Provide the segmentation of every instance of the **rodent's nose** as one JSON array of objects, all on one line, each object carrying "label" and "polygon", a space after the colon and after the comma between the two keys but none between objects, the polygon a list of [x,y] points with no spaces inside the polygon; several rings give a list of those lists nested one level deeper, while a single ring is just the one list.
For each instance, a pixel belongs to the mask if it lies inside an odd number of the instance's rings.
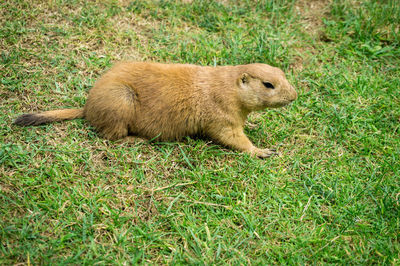
[{"label": "rodent's nose", "polygon": [[291,101],[293,101],[297,99],[298,95],[298,94],[293,86],[290,86],[291,88],[289,95],[290,102]]}]

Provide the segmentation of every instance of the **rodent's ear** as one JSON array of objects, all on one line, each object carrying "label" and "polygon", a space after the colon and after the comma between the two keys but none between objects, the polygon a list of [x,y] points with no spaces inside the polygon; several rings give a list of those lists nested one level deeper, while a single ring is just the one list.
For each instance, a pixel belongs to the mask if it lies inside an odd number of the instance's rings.
[{"label": "rodent's ear", "polygon": [[248,83],[249,81],[249,75],[246,73],[242,73],[240,77],[240,82],[244,84]]}]

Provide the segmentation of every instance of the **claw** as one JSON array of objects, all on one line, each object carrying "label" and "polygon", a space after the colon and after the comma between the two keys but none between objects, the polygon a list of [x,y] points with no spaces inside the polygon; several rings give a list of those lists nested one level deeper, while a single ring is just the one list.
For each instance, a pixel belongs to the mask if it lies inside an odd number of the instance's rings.
[{"label": "claw", "polygon": [[275,149],[258,149],[256,153],[256,156],[260,158],[267,158],[278,154]]}]

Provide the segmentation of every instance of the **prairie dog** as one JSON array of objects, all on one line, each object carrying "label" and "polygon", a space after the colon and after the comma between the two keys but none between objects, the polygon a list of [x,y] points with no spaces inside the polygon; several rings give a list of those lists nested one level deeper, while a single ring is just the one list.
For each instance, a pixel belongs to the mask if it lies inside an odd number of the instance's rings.
[{"label": "prairie dog", "polygon": [[128,136],[134,136],[150,139],[156,138],[163,141],[172,140],[178,140],[184,136],[199,135],[205,136],[225,146],[248,153],[254,156],[267,157],[274,154],[273,150],[256,148],[250,141],[244,133],[243,128],[248,115],[252,111],[284,106],[298,98],[295,90],[289,83],[280,69],[264,64],[254,64],[230,66],[207,67],[185,64],[169,64],[138,62],[123,62],[117,64],[108,71],[98,80],[90,91],[87,101],[83,109],[62,109],[33,114],[25,114],[18,117],[13,123],[21,126],[36,125],[57,121],[79,118],[84,118],[92,125],[106,138],[112,140],[122,139]]}]

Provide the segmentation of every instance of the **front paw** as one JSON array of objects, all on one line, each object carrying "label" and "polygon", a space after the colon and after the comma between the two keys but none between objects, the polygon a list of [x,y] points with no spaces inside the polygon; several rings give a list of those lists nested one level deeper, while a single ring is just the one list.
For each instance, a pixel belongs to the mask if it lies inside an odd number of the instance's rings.
[{"label": "front paw", "polygon": [[275,149],[264,149],[254,148],[252,152],[251,151],[251,155],[256,156],[260,158],[267,158],[278,154]]}]

